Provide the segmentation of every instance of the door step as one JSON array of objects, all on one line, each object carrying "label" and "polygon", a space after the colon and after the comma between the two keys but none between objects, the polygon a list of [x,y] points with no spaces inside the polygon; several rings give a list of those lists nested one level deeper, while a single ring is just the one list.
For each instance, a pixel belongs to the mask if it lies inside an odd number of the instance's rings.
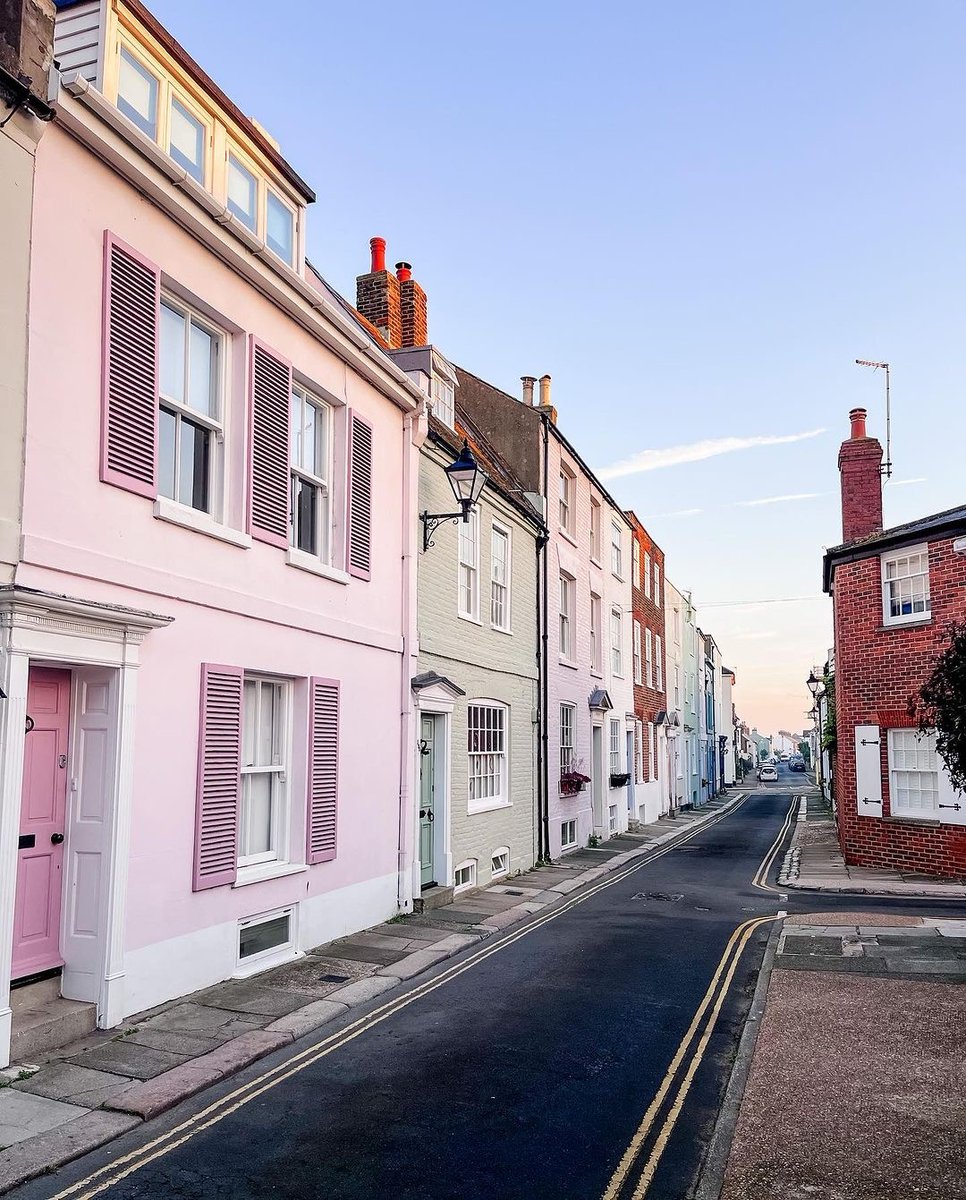
[{"label": "door step", "polygon": [[96,1004],[63,999],[60,995],[60,976],[11,990],[12,1025],[10,1051],[11,1060],[15,1062],[30,1062],[43,1053],[87,1036],[96,1028]]},{"label": "door step", "polygon": [[419,913],[428,912],[452,903],[454,895],[454,887],[448,886],[433,885],[424,889],[419,897],[414,899],[414,912]]}]

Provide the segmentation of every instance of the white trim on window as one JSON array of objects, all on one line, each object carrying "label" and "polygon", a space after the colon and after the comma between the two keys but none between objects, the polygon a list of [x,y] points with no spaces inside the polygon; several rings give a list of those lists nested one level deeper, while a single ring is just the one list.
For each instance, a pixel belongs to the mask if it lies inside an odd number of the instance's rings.
[{"label": "white trim on window", "polygon": [[653,688],[654,684],[653,673],[653,634],[651,628],[645,628],[645,683],[648,688]]},{"label": "white trim on window", "polygon": [[569,702],[561,702],[559,708],[559,753],[560,775],[573,770],[575,758],[576,730],[576,705]]},{"label": "white trim on window", "polygon": [[559,595],[559,614],[558,645],[560,658],[569,663],[575,662],[575,632],[574,609],[576,581],[564,572],[560,572],[558,581]]},{"label": "white trim on window", "polygon": [[926,543],[883,554],[881,559],[882,603],[883,623],[888,626],[930,621],[931,615],[929,560],[929,549]]},{"label": "white trim on window", "polygon": [[655,669],[655,686],[658,691],[663,691],[664,687],[663,652],[662,639],[660,635],[655,633],[655,655],[654,659]]},{"label": "white trim on window", "polygon": [[460,521],[458,525],[458,617],[480,624],[480,587],[479,583],[480,567],[480,531],[479,512],[478,508],[471,512],[468,521]]},{"label": "white trim on window", "polygon": [[614,774],[623,774],[621,766],[621,723],[619,719],[611,718],[609,722],[609,773]]},{"label": "white trim on window", "polygon": [[504,846],[494,850],[491,856],[491,878],[499,878],[509,874],[510,864],[510,853],[509,848]]},{"label": "white trim on window", "polygon": [[633,623],[633,673],[634,683],[639,685],[643,683],[642,670],[641,627],[640,622],[635,619]]},{"label": "white trim on window", "polygon": [[576,819],[572,818],[561,822],[561,850],[566,850],[576,848],[577,844],[577,823]]},{"label": "white trim on window", "polygon": [[[298,957],[298,931],[297,926],[298,904],[239,920],[236,944],[236,965],[234,977],[242,978],[264,970],[269,966],[276,965]],[[263,936],[269,939],[262,949],[258,948],[258,929],[264,927]],[[244,954],[246,948],[250,951]]]},{"label": "white trim on window", "polygon": [[291,730],[292,700],[292,681],[246,672],[243,683],[241,781],[238,818],[238,875],[243,880],[247,868],[263,868],[265,864],[282,864],[289,861],[290,790],[289,776],[292,760]]},{"label": "white trim on window", "polygon": [[602,605],[600,596],[592,592],[590,598],[590,668],[593,673],[600,674],[602,669],[601,641],[602,637],[601,623],[602,619]]},{"label": "white trim on window", "polygon": [[431,407],[434,416],[450,428],[454,428],[455,420],[455,385],[452,381],[434,373],[431,379],[430,387]]},{"label": "white trim on window", "polygon": [[623,677],[623,657],[622,634],[623,627],[622,612],[619,607],[612,607],[611,612],[611,666],[612,674],[617,677]]},{"label": "white trim on window", "polygon": [[509,708],[502,703],[485,700],[474,700],[467,706],[467,740],[468,812],[472,814],[510,805],[508,769],[508,752],[510,732]]},{"label": "white trim on window", "polygon": [[491,527],[490,588],[490,622],[493,629],[506,633],[511,632],[512,556],[511,528],[494,519]]},{"label": "white trim on window", "polygon": [[459,893],[475,886],[477,881],[477,864],[474,858],[461,863],[454,868],[454,893]]},{"label": "white trim on window", "polygon": [[632,533],[632,565],[633,587],[640,589],[641,585],[641,550],[639,541],[636,535]]},{"label": "white trim on window", "polygon": [[600,501],[592,495],[590,502],[590,552],[591,560],[597,564],[601,563],[602,549],[601,541],[602,533],[602,507]]},{"label": "white trim on window", "polygon": [[611,570],[613,575],[618,578],[623,580],[623,557],[621,533],[621,529],[619,523],[614,519],[611,528]]},{"label": "white trim on window", "polygon": [[644,560],[644,576],[643,580],[645,596],[651,598],[651,557],[649,553],[645,551]]},{"label": "white trim on window", "polygon": [[942,766],[936,747],[935,733],[922,733],[915,729],[887,729],[890,810],[892,816],[936,820],[940,819],[940,773]]},{"label": "white trim on window", "polygon": [[327,566],[332,562],[332,538],[333,517],[331,496],[333,425],[331,408],[326,402],[301,385],[293,383],[290,401],[290,545],[296,551]]}]

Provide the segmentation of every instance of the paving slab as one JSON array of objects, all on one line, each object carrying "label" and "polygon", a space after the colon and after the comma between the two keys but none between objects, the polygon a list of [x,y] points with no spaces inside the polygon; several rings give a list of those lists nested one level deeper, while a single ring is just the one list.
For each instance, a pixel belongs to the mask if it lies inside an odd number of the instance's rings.
[{"label": "paving slab", "polygon": [[363,932],[364,933],[353,934],[350,939],[351,944],[357,946],[391,950],[395,950],[399,948],[400,937],[381,933]]},{"label": "paving slab", "polygon": [[89,1112],[46,1133],[15,1144],[0,1156],[0,1193],[57,1168],[120,1136],[140,1124],[140,1119],[130,1115],[97,1110]]},{"label": "paving slab", "polygon": [[333,1001],[350,1006],[366,1003],[398,984],[401,979],[397,976],[381,976],[375,975],[368,978],[359,980],[332,993],[329,998]]},{"label": "paving slab", "polygon": [[481,941],[480,934],[465,933],[452,933],[435,943],[432,949],[451,955],[469,946]]},{"label": "paving slab", "polygon": [[[124,1040],[130,1043],[175,1054],[196,1057],[209,1052],[242,1033],[245,1029],[234,1029],[216,1036],[206,1036],[201,1034],[180,1032],[162,1029],[156,1029],[148,1026],[139,1028],[135,1033],[126,1036]],[[264,1023],[263,1017],[256,1027],[261,1027]]]},{"label": "paving slab", "polygon": [[371,963],[377,966],[388,966],[404,956],[407,952],[406,948],[398,946],[393,949],[387,949],[370,946],[358,946],[349,941],[344,941],[330,945],[327,956],[331,959]]},{"label": "paving slab", "polygon": [[488,917],[484,923],[485,925],[498,930],[505,928],[517,922],[530,915],[528,911],[521,906],[517,906],[502,913],[494,914]]},{"label": "paving slab", "polygon": [[446,936],[446,933],[426,924],[416,924],[413,917],[406,917],[405,919],[392,923],[383,924],[375,927],[373,931],[395,937],[432,942]]},{"label": "paving slab", "polygon": [[189,1001],[178,1004],[166,1011],[146,1019],[141,1026],[142,1029],[188,1033],[192,1033],[207,1037],[233,1037],[252,1028],[260,1027],[258,1018],[250,1015],[244,1016],[219,1008],[210,1007]]},{"label": "paving slab", "polygon": [[323,998],[278,1019],[266,1027],[265,1032],[272,1033],[287,1033],[296,1039],[343,1015],[349,1011],[347,1004],[333,1002]]},{"label": "paving slab", "polygon": [[432,914],[432,919],[443,924],[475,925],[483,922],[492,914],[482,910],[458,908],[450,906],[446,908],[435,909]]},{"label": "paving slab", "polygon": [[82,1116],[89,1111],[87,1108],[16,1090],[11,1087],[0,1089],[0,1147],[6,1147],[19,1141],[31,1138]]},{"label": "paving slab", "polygon": [[246,980],[232,980],[195,994],[193,998],[198,1003],[235,1012],[257,1014],[275,1018],[304,1005],[304,996],[288,992],[274,986],[265,986],[271,983],[267,976],[260,976],[258,982]]},{"label": "paving slab", "polygon": [[381,969],[377,974],[388,973],[401,980],[409,979],[421,973],[437,963],[446,959],[451,956],[446,951],[432,950],[419,950],[411,953],[390,966]]},{"label": "paving slab", "polygon": [[28,1079],[12,1084],[13,1088],[36,1095],[73,1104],[88,1109],[96,1108],[130,1082],[128,1077],[88,1068],[84,1066],[67,1062],[47,1065]]},{"label": "paving slab", "polygon": [[138,1045],[123,1039],[118,1039],[78,1056],[73,1061],[77,1065],[117,1075],[124,1075],[141,1080],[146,1080],[182,1064],[194,1056],[186,1054],[178,1054]]}]

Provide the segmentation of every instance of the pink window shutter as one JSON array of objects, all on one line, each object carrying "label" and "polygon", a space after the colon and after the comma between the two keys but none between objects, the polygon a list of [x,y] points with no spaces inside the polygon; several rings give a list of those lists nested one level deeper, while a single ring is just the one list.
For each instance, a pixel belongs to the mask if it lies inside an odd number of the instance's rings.
[{"label": "pink window shutter", "polygon": [[368,580],[371,574],[371,525],[373,437],[371,425],[355,413],[349,412],[349,490],[348,539],[348,570],[351,575],[358,578]]},{"label": "pink window shutter", "polygon": [[105,230],[100,477],[102,481],[153,499],[157,494],[156,443],[157,445],[160,293],[160,269]]},{"label": "pink window shutter", "polygon": [[336,681],[312,677],[309,689],[309,746],[307,844],[308,862],[312,864],[335,859],[337,849],[338,763],[340,712],[340,684]]},{"label": "pink window shutter", "polygon": [[250,404],[251,426],[249,525],[252,537],[270,544],[286,548],[289,541],[290,470],[289,433],[292,376],[291,365],[252,337],[250,363]]},{"label": "pink window shutter", "polygon": [[243,670],[237,667],[202,664],[201,707],[196,808],[196,829],[193,880],[193,890],[197,891],[233,883],[236,877],[241,756],[243,686]]}]

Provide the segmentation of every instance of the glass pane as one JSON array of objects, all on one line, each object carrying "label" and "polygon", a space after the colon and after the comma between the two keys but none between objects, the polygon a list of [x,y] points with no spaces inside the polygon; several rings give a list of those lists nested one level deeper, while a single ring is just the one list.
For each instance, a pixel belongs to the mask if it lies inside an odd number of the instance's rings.
[{"label": "glass pane", "polygon": [[267,921],[259,922],[241,930],[239,940],[239,958],[244,959],[273,948],[286,945],[290,940],[289,924],[290,918],[288,912]]},{"label": "glass pane", "polygon": [[303,401],[299,393],[293,392],[291,397],[290,410],[290,444],[291,462],[293,466],[301,466],[301,458],[300,437],[302,420],[301,409]]},{"label": "glass pane", "polygon": [[175,452],[177,429],[177,418],[162,407],[159,413],[159,438],[158,451],[159,491],[161,495],[172,499],[176,497],[175,484]]},{"label": "glass pane", "polygon": [[305,403],[303,407],[303,418],[301,444],[302,465],[305,470],[312,474],[317,474],[316,452],[317,444],[317,411],[311,403]]},{"label": "glass pane", "polygon": [[169,152],[172,158],[200,183],[204,184],[204,145],[205,127],[174,97],[171,106]]},{"label": "glass pane", "polygon": [[209,332],[192,321],[190,333],[189,370],[189,390],[188,405],[206,416],[218,416],[213,409],[214,393],[213,383],[215,370],[216,352],[216,341]]},{"label": "glass pane", "polygon": [[185,357],[185,318],[178,312],[162,303],[160,317],[160,393],[180,403],[184,403]]},{"label": "glass pane", "polygon": [[271,765],[274,759],[276,723],[278,719],[277,708],[278,698],[276,685],[262,681],[261,690],[258,738],[258,764],[263,765]]},{"label": "glass pane", "polygon": [[250,766],[254,764],[254,758],[256,741],[255,732],[257,723],[258,695],[258,683],[253,680],[245,680],[244,687],[242,765]]},{"label": "glass pane", "polygon": [[180,503],[202,511],[209,511],[209,463],[210,435],[209,431],[183,418],[180,423],[180,453],[178,499]]},{"label": "glass pane", "polygon": [[117,106],[120,111],[152,138],[157,138],[157,114],[158,80],[123,47],[120,53]]},{"label": "glass pane", "polygon": [[275,194],[269,191],[267,198],[267,218],[266,241],[270,249],[291,266],[293,257],[294,225],[292,213]]},{"label": "glass pane", "polygon": [[241,843],[240,853],[242,857],[272,852],[272,773],[256,773],[243,776],[243,802],[245,809],[242,815],[241,828]]},{"label": "glass pane", "polygon": [[256,209],[257,197],[257,180],[233,155],[229,155],[228,174],[228,209],[252,231],[256,231],[257,217]]},{"label": "glass pane", "polygon": [[319,552],[317,536],[317,512],[316,497],[317,489],[312,485],[298,478],[295,482],[296,492],[296,545],[298,549],[313,555]]}]

